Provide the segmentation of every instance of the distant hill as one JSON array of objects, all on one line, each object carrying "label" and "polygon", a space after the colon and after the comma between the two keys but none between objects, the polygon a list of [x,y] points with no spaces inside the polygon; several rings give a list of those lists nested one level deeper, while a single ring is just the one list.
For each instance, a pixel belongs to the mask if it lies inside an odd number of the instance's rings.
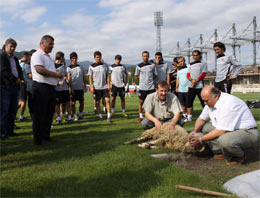
[{"label": "distant hill", "polygon": [[[81,61],[77,63],[81,65],[86,69],[87,71],[89,66],[90,65],[94,62],[86,61]],[[24,51],[20,51],[22,52],[15,52],[15,56],[19,59],[21,59],[21,58],[23,55]],[[129,72],[130,70],[131,72],[131,66],[134,66],[132,65],[136,66],[137,62],[136,64],[124,64]],[[166,62],[170,67],[171,69],[172,67],[172,62],[165,60],[164,59],[165,64]],[[67,60],[65,60],[67,66],[71,64],[70,60],[65,59]],[[109,65],[112,63],[106,63]],[[3,51],[1,50],[0,50],[1,53]],[[152,58],[151,61],[154,61]]]}]

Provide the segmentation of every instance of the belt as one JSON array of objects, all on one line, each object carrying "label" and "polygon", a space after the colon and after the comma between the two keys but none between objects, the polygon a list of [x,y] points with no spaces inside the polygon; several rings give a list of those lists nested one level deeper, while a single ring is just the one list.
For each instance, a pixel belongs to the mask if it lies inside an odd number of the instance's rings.
[{"label": "belt", "polygon": [[257,127],[253,127],[246,130],[259,129]]}]

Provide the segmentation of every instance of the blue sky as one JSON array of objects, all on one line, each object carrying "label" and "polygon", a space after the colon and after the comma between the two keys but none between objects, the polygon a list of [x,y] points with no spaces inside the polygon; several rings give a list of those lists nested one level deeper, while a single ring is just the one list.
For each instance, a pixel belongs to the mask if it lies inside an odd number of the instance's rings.
[{"label": "blue sky", "polygon": [[[164,25],[162,28],[162,42],[163,54],[167,55],[175,50],[178,40],[181,46],[186,42],[187,38],[191,38],[193,44],[202,32],[205,41],[213,33],[214,29],[218,29],[220,38],[232,25],[232,23],[236,23],[238,33],[252,21],[254,15],[257,17],[258,26],[260,27],[260,5],[258,0],[181,0],[91,0],[0,0],[0,44],[2,45],[8,37],[12,37],[17,40],[18,44],[17,51],[26,50],[39,47],[40,38],[45,34],[51,34],[55,39],[55,47],[51,55],[60,50],[64,52],[67,59],[70,52],[75,51],[79,54],[79,61],[93,61],[92,55],[95,50],[99,50],[103,53],[103,57],[106,62],[113,63],[113,59],[116,54],[122,54],[124,63],[135,64],[141,61],[141,53],[144,49],[150,51],[152,59],[155,52],[156,30],[153,24],[153,13],[156,11],[163,11],[164,21]],[[242,56],[241,54],[242,63],[249,64],[252,60],[252,46],[247,43],[241,48]],[[214,67],[213,51],[209,51],[208,61],[210,69]],[[258,44],[258,59],[260,49]],[[232,52],[228,49],[227,53]]]}]

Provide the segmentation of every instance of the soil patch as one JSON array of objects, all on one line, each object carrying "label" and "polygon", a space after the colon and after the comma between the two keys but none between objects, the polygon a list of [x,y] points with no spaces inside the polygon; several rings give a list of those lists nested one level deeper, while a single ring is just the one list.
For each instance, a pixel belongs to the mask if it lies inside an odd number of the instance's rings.
[{"label": "soil patch", "polygon": [[159,159],[166,160],[176,165],[184,168],[200,175],[206,178],[215,180],[221,185],[230,179],[236,176],[249,172],[260,169],[260,148],[254,149],[246,152],[246,161],[242,164],[230,167],[226,165],[226,160],[216,160],[211,157],[213,156],[208,154],[194,153],[191,154],[187,153],[174,153],[156,154],[151,156]]}]

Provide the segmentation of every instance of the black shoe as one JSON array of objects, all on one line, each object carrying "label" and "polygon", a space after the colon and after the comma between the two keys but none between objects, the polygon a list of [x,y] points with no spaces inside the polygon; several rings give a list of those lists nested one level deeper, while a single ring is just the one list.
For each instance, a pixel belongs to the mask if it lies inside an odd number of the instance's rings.
[{"label": "black shoe", "polygon": [[14,129],[21,129],[21,128],[15,125],[14,124]]},{"label": "black shoe", "polygon": [[183,127],[185,123],[184,120],[185,118],[180,117],[180,119],[179,119],[177,124],[181,126],[182,127]]},{"label": "black shoe", "polygon": [[18,134],[14,132],[10,134],[8,135],[10,136],[18,136]]},{"label": "black shoe", "polygon": [[95,108],[94,110],[94,114],[97,114],[97,110]]},{"label": "black shoe", "polygon": [[1,140],[5,140],[8,139],[8,136],[1,136]]},{"label": "black shoe", "polygon": [[23,121],[25,121],[30,120],[28,118],[24,117],[23,118],[18,120]]}]

